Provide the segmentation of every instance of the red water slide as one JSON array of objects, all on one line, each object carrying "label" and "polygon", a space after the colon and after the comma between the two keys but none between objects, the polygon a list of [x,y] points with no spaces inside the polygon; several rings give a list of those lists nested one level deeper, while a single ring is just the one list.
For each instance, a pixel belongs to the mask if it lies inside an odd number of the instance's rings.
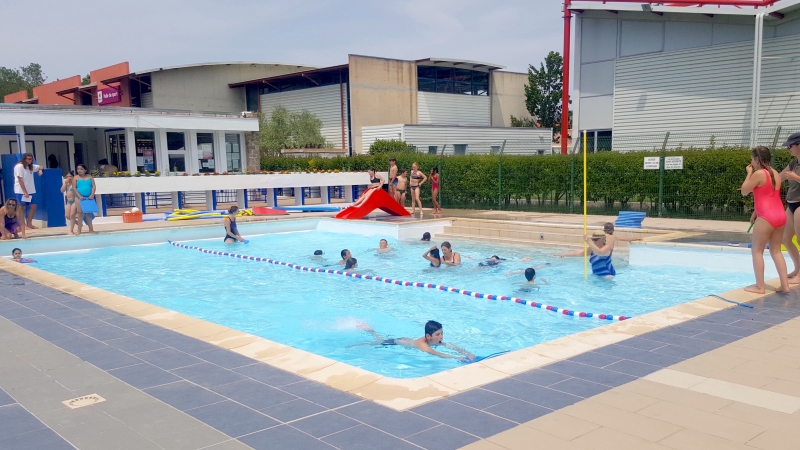
[{"label": "red water slide", "polygon": [[365,193],[365,197],[360,205],[347,207],[334,217],[334,218],[351,220],[364,218],[369,214],[376,209],[380,209],[389,214],[395,216],[412,216],[409,212],[391,197],[388,193],[381,189],[372,189]]}]

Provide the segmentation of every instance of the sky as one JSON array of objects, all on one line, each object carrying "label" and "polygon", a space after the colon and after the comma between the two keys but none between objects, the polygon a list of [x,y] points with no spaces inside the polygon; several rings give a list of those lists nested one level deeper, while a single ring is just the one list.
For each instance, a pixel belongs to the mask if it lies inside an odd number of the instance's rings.
[{"label": "sky", "polygon": [[559,0],[191,0],[137,0],[130,2],[117,2],[89,0],[0,0],[0,6],[6,19],[0,29],[0,67],[19,67],[33,62],[41,64],[48,81],[75,75],[86,75],[91,70],[128,60],[132,71],[192,63],[242,61],[293,63],[321,67],[346,63],[348,53],[410,60],[432,57],[474,60],[506,66],[509,71],[526,72],[529,64],[539,65],[549,51],[561,52],[563,32]]}]

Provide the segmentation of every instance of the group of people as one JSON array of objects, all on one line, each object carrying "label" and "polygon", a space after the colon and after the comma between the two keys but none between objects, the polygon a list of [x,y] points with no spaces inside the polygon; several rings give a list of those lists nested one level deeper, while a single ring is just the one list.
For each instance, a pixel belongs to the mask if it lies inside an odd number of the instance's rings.
[{"label": "group of people", "polygon": [[420,197],[420,190],[425,183],[429,180],[431,181],[431,193],[433,204],[433,214],[441,214],[442,210],[438,200],[440,185],[440,175],[437,167],[433,167],[428,176],[420,170],[417,162],[412,163],[411,173],[404,169],[402,171],[398,168],[395,158],[390,158],[389,163],[389,194],[401,205],[405,208],[406,192],[407,189],[411,191],[411,199],[412,215],[416,213],[417,206],[422,217],[423,213],[423,209]]}]

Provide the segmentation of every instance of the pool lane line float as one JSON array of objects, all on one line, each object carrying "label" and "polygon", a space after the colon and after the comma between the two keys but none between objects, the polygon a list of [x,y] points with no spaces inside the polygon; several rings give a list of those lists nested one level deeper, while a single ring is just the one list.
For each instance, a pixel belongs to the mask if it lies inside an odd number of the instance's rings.
[{"label": "pool lane line float", "polygon": [[742,303],[727,299],[718,295],[714,294],[709,294],[710,297],[714,297],[730,303],[736,304],[736,305],[748,308],[753,308],[753,306]]},{"label": "pool lane line float", "polygon": [[210,250],[194,246],[189,246],[171,241],[167,242],[173,246],[209,254],[237,258],[254,261],[266,262],[276,265],[285,266],[297,270],[315,273],[322,273],[340,275],[355,279],[372,280],[401,286],[426,288],[465,295],[476,298],[482,298],[492,300],[508,301],[554,312],[569,316],[591,318],[610,321],[623,321],[631,318],[631,316],[592,313],[570,310],[510,296],[502,296],[494,294],[485,294],[436,284],[404,281],[382,277],[338,270],[309,267],[261,257],[257,257],[221,251]]}]

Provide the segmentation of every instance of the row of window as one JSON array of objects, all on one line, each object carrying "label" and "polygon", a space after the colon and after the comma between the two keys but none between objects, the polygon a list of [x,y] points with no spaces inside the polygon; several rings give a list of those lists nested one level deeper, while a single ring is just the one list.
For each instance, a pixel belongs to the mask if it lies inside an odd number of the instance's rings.
[{"label": "row of window", "polygon": [[468,95],[476,95],[489,96],[489,73],[474,70],[427,66],[418,66],[418,91]]},{"label": "row of window", "polygon": [[[136,170],[142,172],[146,170],[150,172],[164,169],[158,167],[155,146],[155,133],[147,131],[138,131],[134,133],[136,157]],[[169,166],[166,171],[186,172],[186,155],[185,132],[167,132],[167,145]],[[203,173],[216,171],[214,141],[214,133],[205,133],[197,132],[196,141],[198,157],[198,172]],[[128,171],[127,150],[124,133],[108,135],[110,163],[115,166],[121,171]],[[242,170],[240,134],[225,134],[225,154],[228,171]]]}]

